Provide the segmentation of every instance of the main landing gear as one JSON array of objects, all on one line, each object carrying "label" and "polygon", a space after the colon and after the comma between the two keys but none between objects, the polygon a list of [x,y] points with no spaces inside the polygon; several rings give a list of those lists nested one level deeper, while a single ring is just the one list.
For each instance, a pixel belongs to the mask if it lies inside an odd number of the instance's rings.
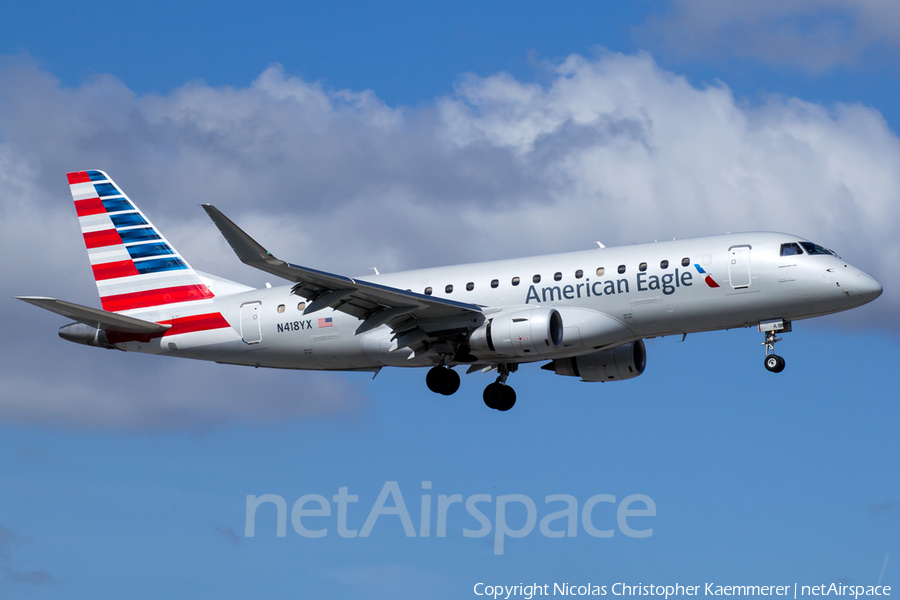
[{"label": "main landing gear", "polygon": [[505,383],[510,372],[509,365],[501,364],[497,366],[500,374],[495,382],[486,387],[483,394],[483,400],[487,407],[501,411],[508,411],[516,404],[516,394],[513,388]]},{"label": "main landing gear", "polygon": [[[496,366],[500,374],[495,382],[488,385],[484,391],[483,398],[486,405],[490,408],[506,412],[516,404],[516,393],[511,386],[506,385],[506,380],[511,372],[516,370],[517,365],[500,364]],[[429,370],[426,377],[426,383],[429,389],[433,392],[448,396],[454,394],[460,387],[460,375],[450,368],[442,364]]]},{"label": "main landing gear", "polygon": [[431,368],[426,377],[426,383],[429,389],[433,392],[448,396],[453,394],[460,388],[460,378],[459,374],[448,367],[441,365]]},{"label": "main landing gear", "polygon": [[779,373],[785,369],[785,359],[774,353],[775,342],[782,341],[782,338],[775,337],[777,332],[787,332],[791,331],[791,323],[780,320],[773,321],[763,322],[759,323],[759,330],[765,333],[765,341],[760,344],[766,347],[766,355],[764,361],[764,365],[767,370],[774,373]]}]

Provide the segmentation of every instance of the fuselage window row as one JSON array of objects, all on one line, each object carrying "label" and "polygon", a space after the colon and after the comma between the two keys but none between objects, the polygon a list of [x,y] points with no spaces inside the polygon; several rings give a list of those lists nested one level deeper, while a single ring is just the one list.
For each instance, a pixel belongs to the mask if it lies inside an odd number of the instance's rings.
[{"label": "fuselage window row", "polygon": [[[648,269],[648,262],[641,262],[638,267],[639,272],[646,272]],[[660,269],[665,270],[669,268],[669,260],[661,260],[659,264]],[[489,286],[493,289],[498,288],[500,284],[499,279],[492,279]],[[584,271],[579,269],[574,272],[575,279],[582,279],[584,276]],[[596,274],[599,278],[605,275],[605,267],[597,267]],[[560,281],[564,278],[562,272],[555,272],[553,277],[554,281]],[[782,255],[785,255],[785,246],[796,246],[797,253],[802,254],[800,247],[795,244],[786,244],[782,248]],[[513,277],[511,280],[511,286],[518,286],[521,282],[520,277]],[[617,267],[618,274],[624,274],[628,268],[624,264]],[[475,287],[475,282],[468,282],[466,285],[466,291],[473,291]],[[686,267],[691,264],[689,257],[682,258],[681,264]],[[531,280],[535,283],[540,283],[542,276],[536,273]],[[424,294],[429,296],[433,294],[433,288],[429,286],[424,289]],[[453,292],[453,284],[448,284],[445,288],[445,293],[449,294]],[[298,310],[303,310],[306,306],[301,302],[302,306],[298,306]],[[789,253],[794,249],[790,248],[786,251]]]}]

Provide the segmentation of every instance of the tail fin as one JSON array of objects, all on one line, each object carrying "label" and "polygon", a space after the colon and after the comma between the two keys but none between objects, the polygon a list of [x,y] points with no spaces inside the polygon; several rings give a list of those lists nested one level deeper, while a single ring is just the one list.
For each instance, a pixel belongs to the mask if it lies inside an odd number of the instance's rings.
[{"label": "tail fin", "polygon": [[211,307],[213,295],[198,275],[104,171],[91,170],[68,173],[68,179],[101,301],[104,310],[119,313],[138,314],[156,321],[170,313],[191,314],[203,313]]}]

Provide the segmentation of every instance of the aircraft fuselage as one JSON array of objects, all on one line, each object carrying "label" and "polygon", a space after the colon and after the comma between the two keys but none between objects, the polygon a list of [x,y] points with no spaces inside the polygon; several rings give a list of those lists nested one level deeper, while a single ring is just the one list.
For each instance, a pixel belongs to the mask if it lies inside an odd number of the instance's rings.
[{"label": "aircraft fuselage", "polygon": [[[616,335],[602,346],[614,346],[642,338],[754,326],[769,319],[799,320],[846,310],[864,304],[880,293],[880,285],[864,272],[832,254],[780,256],[781,245],[803,239],[787,234],[757,232],[632,245],[533,257],[365,276],[361,280],[412,291],[488,307],[582,309],[602,313],[622,325]],[[391,330],[386,326],[355,336],[360,319],[329,308],[303,315],[307,302],[291,292],[292,286],[277,286],[214,298],[216,307],[232,326],[234,334],[227,340],[176,340],[169,335],[144,343],[131,341],[118,346],[131,351],[168,354],[254,366],[299,369],[371,369],[384,366],[418,367],[436,364],[434,356],[411,357],[408,347],[391,352]],[[565,331],[561,347],[551,354],[536,355],[533,360],[575,356],[593,349],[582,344],[575,326],[563,319]],[[256,304],[256,318],[242,324],[241,314]]]}]

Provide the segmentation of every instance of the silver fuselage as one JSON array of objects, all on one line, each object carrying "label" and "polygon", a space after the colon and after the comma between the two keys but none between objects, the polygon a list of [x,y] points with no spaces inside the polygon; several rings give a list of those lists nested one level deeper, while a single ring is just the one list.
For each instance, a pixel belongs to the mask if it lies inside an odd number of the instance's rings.
[{"label": "silver fuselage", "polygon": [[[607,348],[642,338],[753,326],[770,319],[799,320],[847,310],[869,302],[882,293],[881,285],[866,273],[832,254],[781,256],[781,244],[804,240],[789,234],[754,232],[661,242],[367,276],[359,280],[482,306],[487,317],[492,311],[551,306],[562,311],[565,330],[563,344],[551,353],[509,361],[530,362],[592,353],[598,346],[581,344],[577,320],[598,312],[613,323],[602,343]],[[330,308],[303,315],[304,299],[292,294],[290,285],[215,295],[215,306],[233,328],[214,332],[201,332],[116,344],[120,349],[245,365],[294,369],[373,370],[383,366],[416,367],[434,365],[440,358],[433,354],[415,354],[408,348],[396,348],[387,325],[356,335],[361,320]]]}]

